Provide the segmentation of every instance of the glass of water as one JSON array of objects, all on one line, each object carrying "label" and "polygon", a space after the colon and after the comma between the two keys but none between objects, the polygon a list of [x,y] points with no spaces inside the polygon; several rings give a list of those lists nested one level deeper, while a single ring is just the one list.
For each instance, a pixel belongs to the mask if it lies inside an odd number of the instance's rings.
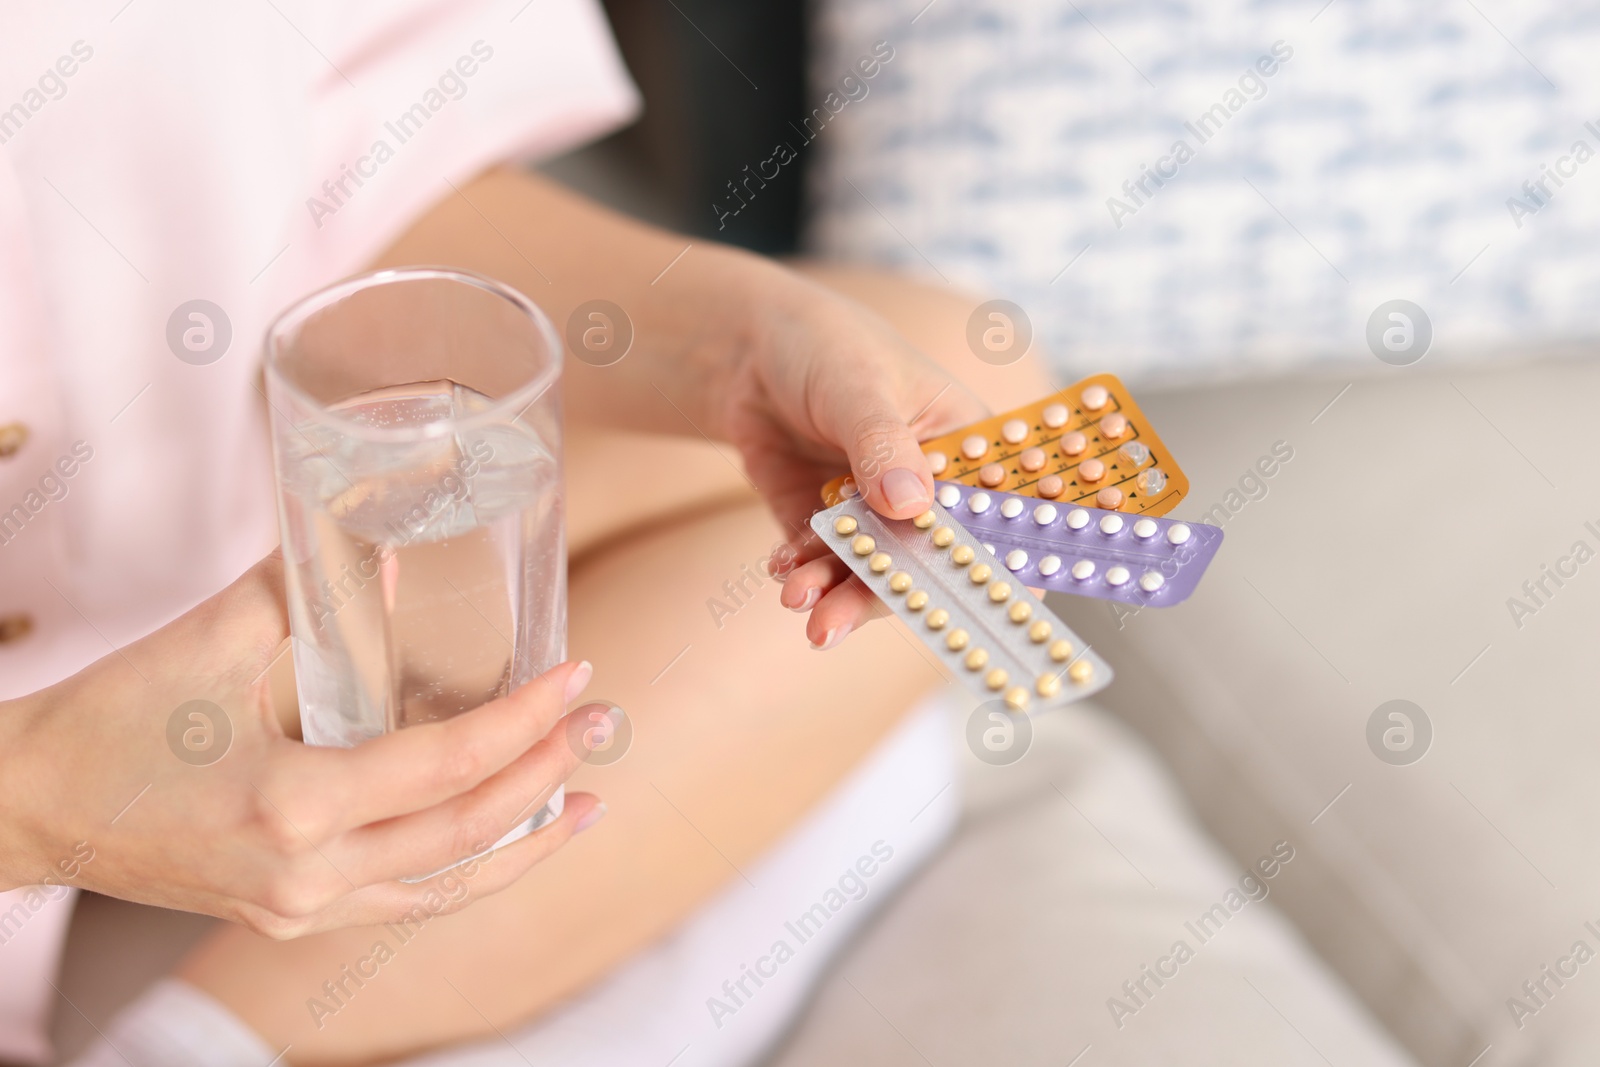
[{"label": "glass of water", "polygon": [[[523,295],[486,278],[440,267],[380,271],[331,285],[284,312],[268,331],[265,356],[295,670],[304,741],[346,747],[386,732],[445,719],[507,694],[565,659],[566,575],[561,473],[560,398],[561,342],[545,315]],[[497,844],[522,836],[561,814],[561,790]]]}]

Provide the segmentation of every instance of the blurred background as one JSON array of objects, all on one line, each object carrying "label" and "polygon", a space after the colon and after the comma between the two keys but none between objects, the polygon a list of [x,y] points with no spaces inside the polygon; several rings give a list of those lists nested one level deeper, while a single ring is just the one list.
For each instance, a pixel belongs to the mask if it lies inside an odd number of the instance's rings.
[{"label": "blurred background", "polygon": [[[1104,723],[1087,710],[1045,725],[1024,770],[974,767],[968,832],[840,967],[875,979],[874,1002],[910,1042],[893,1039],[836,980],[776,1063],[882,1062],[1423,1064],[1442,1067],[1600,1063],[1600,979],[1574,969],[1573,952],[1600,950],[1594,634],[1600,582],[1576,577],[1519,619],[1525,583],[1578,542],[1600,549],[1600,483],[1588,434],[1600,381],[1590,354],[1600,323],[1600,126],[1599,7],[1548,3],[1076,2],[612,0],[606,5],[647,109],[633,127],[543,169],[580,189],[661,225],[759,251],[871,264],[1021,306],[1059,383],[1107,369],[1126,378],[1194,484],[1176,516],[1194,519],[1227,500],[1226,543],[1199,594],[1181,608],[1127,618],[1084,600],[1052,604],[1117,667]],[[1168,947],[1184,916],[1201,911],[1277,841],[1297,850],[1251,933],[1194,965],[1201,973],[1137,1020],[1114,1026],[1107,996]],[[1170,789],[1228,858],[1194,879],[1180,872],[1193,840],[1156,834],[1133,807]],[[1372,338],[1396,299],[1419,311],[1417,347],[1388,360]],[[799,151],[732,216],[734,186],[785,142]],[[1378,742],[1392,700],[1406,700],[1412,739],[1399,755]],[[881,41],[894,56],[858,87],[843,80]],[[1150,775],[1115,756],[1144,746],[1160,763]],[[1263,456],[1292,452],[1270,480],[1252,474]],[[1084,874],[1107,856],[1126,882]],[[1121,791],[1079,795],[1105,773]]]},{"label": "blurred background", "polygon": [[806,113],[809,36],[805,4],[797,0],[773,0],[755,5],[722,0],[679,0],[665,4],[648,0],[610,0],[605,6],[629,68],[647,103],[641,119],[618,133],[541,168],[549,174],[638,217],[681,232],[719,240],[770,255],[790,255],[799,250],[807,157],[783,168],[744,209],[721,225],[711,205],[730,201],[729,183],[744,176],[743,168],[769,158],[776,143],[798,139],[790,124]]}]

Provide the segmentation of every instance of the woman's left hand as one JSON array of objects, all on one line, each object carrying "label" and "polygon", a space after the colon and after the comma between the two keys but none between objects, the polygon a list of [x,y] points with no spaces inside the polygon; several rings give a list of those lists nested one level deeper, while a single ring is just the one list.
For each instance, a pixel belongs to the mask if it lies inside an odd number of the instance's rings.
[{"label": "woman's left hand", "polygon": [[753,342],[735,365],[726,386],[724,435],[741,450],[748,473],[786,529],[789,540],[768,566],[785,579],[780,602],[794,610],[812,613],[806,631],[814,646],[824,649],[837,645],[851,630],[879,612],[874,597],[809,529],[808,519],[821,505],[820,488],[847,465],[867,504],[886,517],[908,519],[931,507],[934,476],[917,442],[979,419],[987,413],[981,402],[868,309],[793,273],[782,270],[773,300],[763,301]]}]

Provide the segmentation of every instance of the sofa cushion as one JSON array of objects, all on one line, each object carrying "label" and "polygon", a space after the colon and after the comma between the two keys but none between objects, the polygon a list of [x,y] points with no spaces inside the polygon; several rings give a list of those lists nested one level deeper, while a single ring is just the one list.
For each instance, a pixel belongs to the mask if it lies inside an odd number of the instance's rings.
[{"label": "sofa cushion", "polygon": [[[1600,949],[1600,795],[1595,628],[1600,596],[1600,477],[1587,436],[1600,383],[1594,363],[1556,361],[1450,374],[1373,366],[1383,374],[1142,394],[1139,400],[1192,479],[1192,493],[1172,514],[1222,523],[1227,538],[1197,594],[1182,606],[1130,615],[1065,597],[1056,604],[1114,665],[1119,681],[1101,696],[1159,748],[1208,826],[1238,859],[1253,855],[1264,839],[1294,839],[1297,870],[1274,898],[1318,949],[1425,1063],[1463,1067],[1492,1043],[1491,1063],[1592,1064],[1600,1059],[1600,966],[1586,965]],[[1395,699],[1415,706],[1393,719]]]},{"label": "sofa cushion", "polygon": [[1163,767],[1125,725],[1089,705],[1036,716],[1027,755],[1008,765],[991,765],[966,754],[964,821],[952,843],[845,954],[770,1067],[821,1067],[844,1063],[923,1067],[930,1063],[1130,1067],[1179,1062],[1203,1067],[1275,1067],[1332,1063],[1384,1067],[1414,1064],[1307,947],[1274,907],[1279,895],[1315,876],[1299,859],[1304,828],[1250,842],[1244,863],[1228,857],[1195,825]]}]

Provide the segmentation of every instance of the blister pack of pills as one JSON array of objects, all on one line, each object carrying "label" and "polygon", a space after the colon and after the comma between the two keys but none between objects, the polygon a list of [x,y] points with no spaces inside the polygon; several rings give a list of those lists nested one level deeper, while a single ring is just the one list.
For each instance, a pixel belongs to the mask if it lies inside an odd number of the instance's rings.
[{"label": "blister pack of pills", "polygon": [[812,515],[811,524],[816,533],[946,666],[984,699],[1000,699],[1011,711],[1040,710],[1072,703],[1104,688],[1112,678],[1111,668],[1021,583],[1006,571],[977,538],[937,504],[913,520],[891,520],[878,515],[857,496]]},{"label": "blister pack of pills", "polygon": [[1152,607],[1172,606],[1191,595],[1223,540],[1223,531],[1216,526],[1067,504],[948,482],[939,482],[936,491],[937,502],[992,552],[1006,571],[1027,586]]},{"label": "blister pack of pills", "polygon": [[[1066,504],[1080,504],[1135,514],[1161,515],[1171,510],[1189,490],[1188,480],[1120,380],[1112,374],[1096,374],[1036,402],[927,441],[921,445],[936,478],[988,489],[998,489]],[[823,488],[823,501],[830,506],[844,498],[846,478],[836,478]]]}]

